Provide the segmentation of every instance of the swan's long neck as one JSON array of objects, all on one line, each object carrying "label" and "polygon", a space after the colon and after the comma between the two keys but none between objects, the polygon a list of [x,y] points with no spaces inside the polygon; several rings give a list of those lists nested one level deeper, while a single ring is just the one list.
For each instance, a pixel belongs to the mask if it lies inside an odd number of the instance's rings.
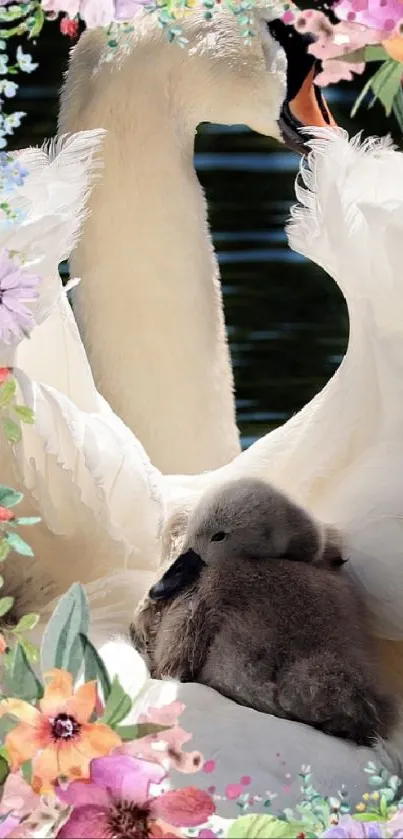
[{"label": "swan's long neck", "polygon": [[[144,85],[144,76],[137,78],[132,64],[130,78],[121,71],[99,81],[93,80],[86,94],[80,89],[89,81],[79,69],[62,111],[60,132],[100,126],[108,130],[103,150],[104,170],[91,200],[91,216],[85,225],[83,238],[71,262],[74,274],[83,278],[75,296],[75,311],[97,386],[119,416],[130,426],[144,445],[153,463],[165,472],[197,472],[222,466],[240,451],[234,413],[233,383],[222,311],[222,300],[217,265],[208,230],[205,201],[193,165],[194,128],[185,130],[173,105],[173,101],[156,77]],[[76,104],[81,95],[85,101],[81,110]]]}]

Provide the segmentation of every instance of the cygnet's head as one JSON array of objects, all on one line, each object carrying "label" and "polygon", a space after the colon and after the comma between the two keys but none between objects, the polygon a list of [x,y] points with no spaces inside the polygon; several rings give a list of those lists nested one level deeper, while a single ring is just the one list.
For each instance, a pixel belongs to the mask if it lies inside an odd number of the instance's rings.
[{"label": "cygnet's head", "polygon": [[[241,479],[229,483],[205,494],[190,517],[181,556],[176,560],[161,580],[150,591],[151,599],[165,599],[172,596],[195,581],[203,568],[233,558],[242,558],[274,561],[277,557],[292,560],[319,563],[324,555],[327,535],[327,531],[304,510],[272,486],[258,479]],[[336,564],[333,555],[329,554],[329,564]]]},{"label": "cygnet's head", "polygon": [[322,530],[309,514],[268,483],[255,479],[241,479],[229,483],[205,494],[201,499],[188,523],[184,551],[191,549],[201,556],[206,564],[220,561],[222,557],[277,558],[285,557],[298,560],[315,560],[323,551],[324,535]]}]

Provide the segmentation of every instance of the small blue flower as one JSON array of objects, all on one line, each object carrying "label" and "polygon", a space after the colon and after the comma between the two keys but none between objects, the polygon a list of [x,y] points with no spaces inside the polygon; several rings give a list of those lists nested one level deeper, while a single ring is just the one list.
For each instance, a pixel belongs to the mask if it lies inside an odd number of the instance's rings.
[{"label": "small blue flower", "polygon": [[22,118],[25,116],[25,112],[18,112],[18,111],[3,117],[3,129],[6,134],[12,134],[15,128],[20,127]]},{"label": "small blue flower", "polygon": [[8,71],[8,58],[6,54],[2,53],[0,53],[0,74],[6,74]]},{"label": "small blue flower", "polygon": [[18,89],[18,85],[16,83],[9,80],[5,80],[0,83],[0,89],[1,93],[3,93],[6,98],[13,98],[16,94]]},{"label": "small blue flower", "polygon": [[16,57],[19,68],[24,72],[30,73],[34,71],[38,66],[38,64],[32,61],[32,57],[29,53],[24,53],[20,45],[17,47]]}]

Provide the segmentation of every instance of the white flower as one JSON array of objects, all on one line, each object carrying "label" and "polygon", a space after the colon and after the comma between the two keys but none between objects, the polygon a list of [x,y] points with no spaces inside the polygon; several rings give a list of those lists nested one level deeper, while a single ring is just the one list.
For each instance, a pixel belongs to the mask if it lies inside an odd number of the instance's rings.
[{"label": "white flower", "polygon": [[32,61],[32,57],[29,53],[24,53],[21,47],[22,46],[18,46],[16,54],[17,62],[20,69],[24,72],[30,73],[34,71],[38,66],[38,64]]},{"label": "white flower", "polygon": [[0,82],[0,93],[3,93],[6,98],[11,98],[15,96],[18,89],[18,85],[16,83],[9,80],[5,80]]},{"label": "white flower", "polygon": [[6,116],[4,116],[3,121],[3,127],[6,134],[12,134],[14,129],[20,127],[22,118],[25,116],[25,112],[18,112],[18,111]]}]

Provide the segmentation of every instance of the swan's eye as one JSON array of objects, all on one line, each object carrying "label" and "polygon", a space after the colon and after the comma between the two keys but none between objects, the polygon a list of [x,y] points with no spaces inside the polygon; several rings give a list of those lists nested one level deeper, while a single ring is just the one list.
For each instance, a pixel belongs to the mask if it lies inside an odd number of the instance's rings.
[{"label": "swan's eye", "polygon": [[211,538],[211,542],[218,541],[216,542],[222,541],[225,539],[227,534],[223,531],[222,531],[215,533]]}]

